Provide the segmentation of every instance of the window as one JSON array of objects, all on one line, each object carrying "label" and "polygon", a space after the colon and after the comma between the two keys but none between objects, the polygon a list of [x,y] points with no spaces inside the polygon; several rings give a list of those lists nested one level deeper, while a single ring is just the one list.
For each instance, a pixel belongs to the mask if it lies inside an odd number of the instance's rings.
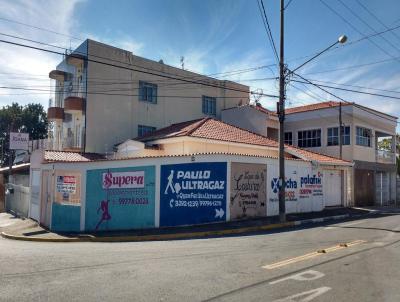
[{"label": "window", "polygon": [[204,114],[211,115],[216,115],[216,98],[214,97],[203,96],[202,99],[202,111]]},{"label": "window", "polygon": [[293,145],[292,136],[292,132],[285,132],[284,135],[284,143],[289,145]]},{"label": "window", "polygon": [[[327,145],[330,146],[334,146],[339,145],[339,127],[333,127],[327,129]],[[350,126],[344,126],[342,132],[343,130],[342,137],[342,145],[350,145]]]},{"label": "window", "polygon": [[312,129],[314,130],[310,130],[300,131],[298,133],[298,147],[302,147],[306,148],[311,147],[320,147],[321,145],[321,129]]},{"label": "window", "polygon": [[154,127],[150,126],[138,125],[138,137],[140,137],[146,135],[155,131],[157,129]]},{"label": "window", "polygon": [[139,81],[139,100],[142,101],[153,103],[157,103],[157,85],[141,81]]},{"label": "window", "polygon": [[356,143],[357,145],[371,147],[371,130],[366,128],[360,127],[356,127]]}]

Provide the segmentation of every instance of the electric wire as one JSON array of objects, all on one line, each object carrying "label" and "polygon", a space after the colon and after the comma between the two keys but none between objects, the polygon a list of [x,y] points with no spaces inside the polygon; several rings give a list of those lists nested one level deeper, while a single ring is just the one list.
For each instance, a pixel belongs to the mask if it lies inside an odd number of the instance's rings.
[{"label": "electric wire", "polygon": [[[318,0],[324,5],[332,12],[337,16],[344,22],[347,24],[355,31],[363,37],[364,37],[372,44],[377,48],[387,55],[393,58],[395,58],[395,56],[394,56],[388,52],[373,40],[372,41],[371,36],[366,36],[349,21],[345,18],[338,12],[323,0]],[[377,34],[379,33],[374,33]],[[399,60],[396,61],[398,61],[400,62]]]},{"label": "electric wire", "polygon": [[[234,91],[241,92],[249,93],[249,91],[238,89],[232,87],[228,87],[225,85],[219,85],[203,82],[198,82],[165,74],[161,74],[143,70],[133,69],[135,68],[130,68],[126,66],[122,66],[100,61],[88,58],[84,58],[89,62],[95,63],[111,67],[143,73],[165,78],[186,82],[190,83],[199,84],[206,86]],[[0,43],[3,43],[12,45],[31,49],[61,55],[65,55],[59,52],[29,45],[0,39]],[[256,93],[260,95],[268,96],[277,98],[279,96],[260,93]],[[77,58],[82,59],[81,57],[70,53],[69,57],[73,57]],[[250,91],[250,94],[254,94],[254,92]]]},{"label": "electric wire", "polygon": [[[375,14],[365,5],[359,0],[356,0],[357,3],[370,15],[381,24],[384,28],[389,29],[389,27]],[[396,33],[392,31],[391,34],[400,41],[400,36]]]},{"label": "electric wire", "polygon": [[265,23],[263,24],[267,26],[266,30],[269,38],[270,43],[275,55],[277,62],[279,62],[279,58],[277,50],[275,44],[270,26],[263,1],[264,0],[259,0],[261,4],[262,9],[262,13],[261,11],[263,21],[265,17]]},{"label": "electric wire", "polygon": [[[375,33],[377,33],[377,31],[367,22],[362,18],[361,18],[359,14],[358,14],[351,8],[345,3],[341,0],[336,0],[339,2],[355,17],[361,22],[365,25]],[[381,40],[382,39],[397,51],[400,51],[400,49],[390,41],[384,36],[380,36]]]}]

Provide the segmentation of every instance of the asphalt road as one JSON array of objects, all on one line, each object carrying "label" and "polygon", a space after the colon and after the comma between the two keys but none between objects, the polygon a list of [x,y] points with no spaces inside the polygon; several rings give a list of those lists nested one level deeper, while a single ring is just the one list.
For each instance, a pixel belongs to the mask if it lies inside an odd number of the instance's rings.
[{"label": "asphalt road", "polygon": [[[24,242],[0,239],[0,301],[247,301],[400,301],[400,213],[385,216],[379,215],[366,219],[341,222],[335,224],[315,226],[304,229],[291,229],[286,231],[237,237],[138,243],[46,243]],[[328,249],[327,253],[312,254],[304,259],[298,257],[325,248],[334,247],[343,242],[356,242],[353,246]],[[275,264],[287,259],[293,259],[285,263]],[[276,265],[268,268],[262,266]]]}]

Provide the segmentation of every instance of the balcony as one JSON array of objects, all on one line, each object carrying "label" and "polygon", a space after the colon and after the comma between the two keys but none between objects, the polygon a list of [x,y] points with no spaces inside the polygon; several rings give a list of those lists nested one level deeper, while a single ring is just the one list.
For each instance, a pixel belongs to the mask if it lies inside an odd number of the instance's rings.
[{"label": "balcony", "polygon": [[83,147],[82,147],[80,142],[77,142],[73,134],[72,136],[64,138],[63,143],[63,151],[80,152],[81,152]]},{"label": "balcony", "polygon": [[386,150],[376,150],[376,162],[380,163],[389,164],[395,164],[396,162],[396,156],[394,152]]},{"label": "balcony", "polygon": [[85,102],[84,98],[75,96],[68,96],[64,101],[64,110],[67,112],[76,111],[80,111],[80,112],[84,111],[84,102]]},{"label": "balcony", "polygon": [[57,81],[62,82],[66,81],[72,78],[72,74],[70,73],[59,70],[52,70],[49,74],[49,78]]},{"label": "balcony", "polygon": [[48,114],[48,120],[53,121],[62,121],[64,118],[64,108],[58,107],[50,107],[49,106],[47,116]]}]

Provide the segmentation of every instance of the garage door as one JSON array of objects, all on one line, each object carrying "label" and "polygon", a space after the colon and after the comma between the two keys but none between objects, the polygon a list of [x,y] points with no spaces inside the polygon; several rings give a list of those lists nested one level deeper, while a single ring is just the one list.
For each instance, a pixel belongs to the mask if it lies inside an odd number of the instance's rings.
[{"label": "garage door", "polygon": [[340,171],[332,170],[326,170],[325,169],[323,178],[324,180],[324,200],[325,206],[341,206],[341,180]]}]

